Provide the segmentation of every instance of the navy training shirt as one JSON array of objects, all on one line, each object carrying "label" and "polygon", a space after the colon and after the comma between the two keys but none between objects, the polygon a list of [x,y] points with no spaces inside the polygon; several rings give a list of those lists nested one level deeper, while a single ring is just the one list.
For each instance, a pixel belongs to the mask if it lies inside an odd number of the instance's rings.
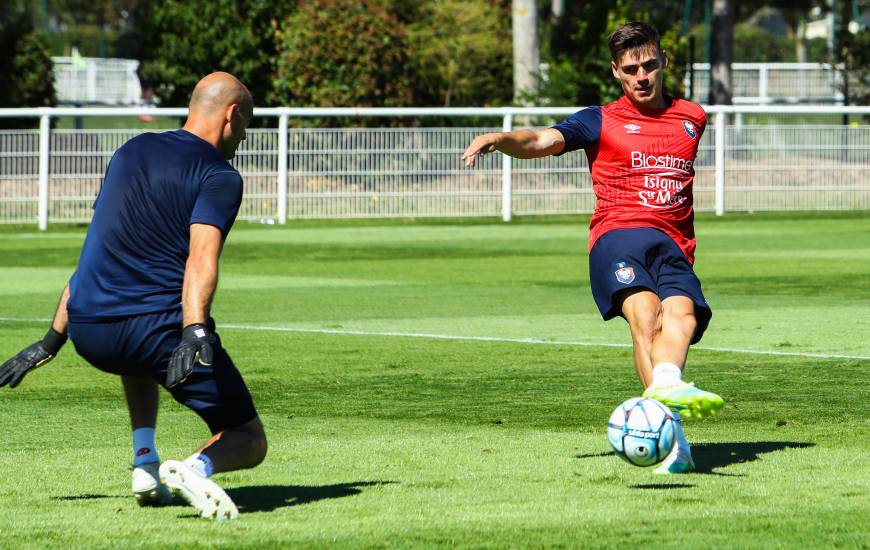
[{"label": "navy training shirt", "polygon": [[77,269],[70,281],[70,296],[67,306],[70,320],[76,322],[99,322],[149,313],[180,310],[185,267],[189,252],[189,226],[194,223],[208,224],[220,229],[225,239],[234,222],[241,203],[243,183],[240,175],[211,144],[184,130],[160,133],[144,133],[130,140],[118,149],[110,161],[102,187],[94,204],[94,215],[85,240]]}]

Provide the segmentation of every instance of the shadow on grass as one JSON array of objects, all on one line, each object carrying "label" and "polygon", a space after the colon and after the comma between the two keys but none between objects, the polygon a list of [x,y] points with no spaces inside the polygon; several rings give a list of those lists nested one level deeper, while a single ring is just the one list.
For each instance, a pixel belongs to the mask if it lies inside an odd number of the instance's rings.
[{"label": "shadow on grass", "polygon": [[718,474],[712,470],[719,468],[724,468],[731,465],[755,461],[760,458],[761,454],[788,449],[808,448],[814,446],[814,443],[803,442],[773,441],[761,441],[759,442],[700,443],[692,446],[692,453],[696,466],[695,473],[708,474]]},{"label": "shadow on grass", "polygon": [[615,456],[615,452],[611,451],[607,451],[603,452],[575,455],[577,459],[583,459],[603,457],[610,456]]},{"label": "shadow on grass", "polygon": [[52,497],[52,500],[65,501],[92,500],[107,499],[125,499],[131,497],[124,496],[97,494],[83,494],[79,495],[58,496]]},{"label": "shadow on grass", "polygon": [[[795,449],[813,447],[813,443],[804,442],[772,441],[754,442],[701,443],[692,445],[692,454],[696,467],[693,473],[726,476],[739,476],[743,474],[730,474],[713,471],[720,468],[725,468],[731,465],[755,461],[763,454],[788,449]],[[616,455],[613,451],[576,455],[576,458],[581,459],[595,458]],[[638,488],[660,488],[654,486],[634,486]],[[665,485],[661,488],[670,488],[674,485]]]},{"label": "shadow on grass", "polygon": [[321,500],[352,496],[362,492],[361,488],[397,483],[393,481],[361,481],[355,482],[321,486],[296,486],[290,485],[284,486],[274,485],[241,487],[226,489],[227,493],[237,506],[241,512],[252,512],[271,511],[277,508],[306,504]]},{"label": "shadow on grass", "polygon": [[657,483],[655,484],[638,484],[629,486],[630,488],[639,489],[643,489],[666,490],[675,489],[692,488],[696,486],[692,484],[675,483],[671,484],[667,483]]}]

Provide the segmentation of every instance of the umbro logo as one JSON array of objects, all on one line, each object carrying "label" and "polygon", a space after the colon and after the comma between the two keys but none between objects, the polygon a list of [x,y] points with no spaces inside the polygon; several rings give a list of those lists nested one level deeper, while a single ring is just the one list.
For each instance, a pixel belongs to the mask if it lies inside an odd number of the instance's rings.
[{"label": "umbro logo", "polygon": [[640,132],[641,127],[635,124],[631,123],[629,124],[623,125],[627,132],[627,134],[639,134]]}]

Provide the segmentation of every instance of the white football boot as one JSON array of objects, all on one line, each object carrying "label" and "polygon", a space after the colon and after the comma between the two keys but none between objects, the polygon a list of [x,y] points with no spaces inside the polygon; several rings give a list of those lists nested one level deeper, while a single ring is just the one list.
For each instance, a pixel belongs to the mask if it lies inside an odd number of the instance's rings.
[{"label": "white football boot", "polygon": [[167,504],[172,500],[172,494],[168,487],[160,481],[159,472],[159,463],[153,462],[134,466],[132,470],[132,491],[137,502],[141,506],[159,506]]},{"label": "white football boot", "polygon": [[674,412],[675,424],[675,443],[670,453],[654,471],[657,474],[678,474],[691,472],[695,469],[695,465],[693,461],[689,444],[684,433],[680,416],[678,413]]},{"label": "white football boot", "polygon": [[198,511],[203,518],[220,520],[229,519],[235,519],[239,516],[237,507],[223,489],[211,480],[198,474],[188,465],[180,461],[167,460],[159,468],[160,478],[169,488],[172,492],[180,496]]}]

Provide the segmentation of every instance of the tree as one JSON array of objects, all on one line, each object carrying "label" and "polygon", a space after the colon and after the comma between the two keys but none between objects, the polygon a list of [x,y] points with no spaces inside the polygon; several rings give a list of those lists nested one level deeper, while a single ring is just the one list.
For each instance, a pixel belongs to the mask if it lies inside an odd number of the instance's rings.
[{"label": "tree", "polygon": [[272,86],[272,76],[276,54],[274,35],[275,26],[290,9],[289,1],[261,0],[165,0],[150,7],[139,22],[142,40],[148,45],[140,71],[140,77],[144,82],[153,84],[157,95],[164,106],[185,106],[197,81],[204,75],[217,70],[228,71],[240,79],[252,92],[256,105],[262,106],[268,103]]},{"label": "tree", "polygon": [[644,21],[654,26],[662,35],[662,46],[670,61],[670,68],[665,71],[665,88],[671,95],[681,95],[683,91],[682,78],[687,49],[688,39],[678,33],[683,10],[680,2],[664,3],[653,0],[593,0],[586,2],[566,2],[561,16],[544,25],[543,57],[546,67],[538,100],[540,104],[579,106],[604,103],[617,99],[622,93],[619,83],[611,76],[610,55],[607,45],[608,36],[619,26],[633,20]]},{"label": "tree", "polygon": [[732,104],[731,64],[733,47],[733,39],[734,9],[733,0],[713,0],[712,13],[712,39],[709,104]]},{"label": "tree", "polygon": [[406,29],[387,2],[379,0],[302,0],[297,11],[280,22],[277,37],[277,67],[272,82],[271,99],[283,105],[322,107],[394,107],[412,105],[412,100]]},{"label": "tree", "polygon": [[[0,107],[37,107],[52,106],[57,103],[53,83],[53,64],[43,44],[33,31],[32,16],[23,6],[12,3],[0,8],[0,49],[3,53],[0,57]],[[33,119],[0,119],[0,127],[33,126]]]},{"label": "tree", "polygon": [[408,29],[411,63],[414,75],[412,80],[414,100],[417,105],[436,106],[478,106],[507,104],[512,100],[511,63],[511,43],[503,38],[510,34],[507,6],[484,0],[445,0],[440,2],[427,2],[414,14]]},{"label": "tree", "polygon": [[512,11],[513,63],[514,97],[516,102],[522,104],[531,104],[530,99],[538,93],[538,80],[540,69],[540,46],[537,9],[535,0],[513,0]]}]

